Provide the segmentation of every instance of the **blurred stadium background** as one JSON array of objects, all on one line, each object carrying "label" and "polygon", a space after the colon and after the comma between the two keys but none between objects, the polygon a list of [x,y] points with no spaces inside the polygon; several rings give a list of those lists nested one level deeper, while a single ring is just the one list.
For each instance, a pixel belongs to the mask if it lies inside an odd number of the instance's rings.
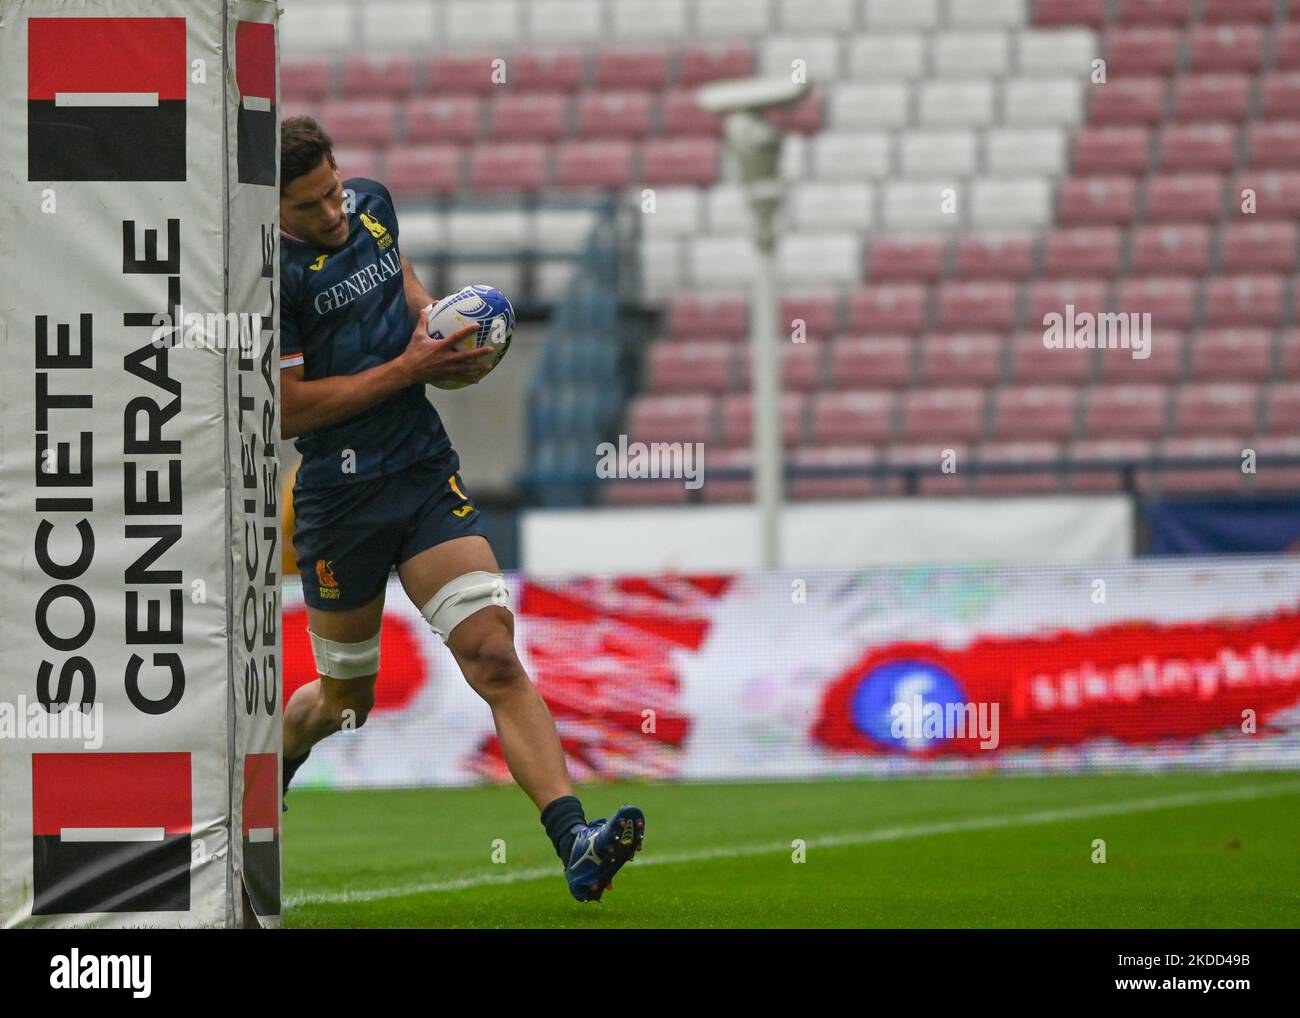
[{"label": "blurred stadium background", "polygon": [[[1300,324],[1295,317],[1300,198],[1300,1],[1271,0],[285,0],[281,39],[282,115],[313,114],[333,136],[343,175],[379,178],[396,197],[404,251],[434,294],[488,281],[513,297],[522,322],[507,362],[482,386],[436,399],[517,596],[521,655],[556,715],[576,779],[767,778],[1189,769],[1215,781],[1227,770],[1294,770],[1300,762],[1300,558],[1300,456]],[[783,336],[779,416],[787,460],[784,574],[760,573],[753,510],[749,287],[755,268],[749,210],[717,118],[698,106],[696,87],[726,77],[790,74],[805,69],[812,94],[770,118],[783,130],[785,198],[776,252],[781,324],[803,322],[802,342]],[[419,787],[508,781],[488,716],[394,584],[389,597],[378,704],[365,728],[322,744],[298,778],[304,787]],[[879,727],[905,688],[928,698],[1003,703],[1001,747],[974,751],[969,740],[908,740]],[[1152,314],[1151,354],[1046,348],[1043,320],[1066,309]],[[634,441],[704,443],[704,484],[598,478],[597,445]],[[285,693],[312,676],[295,568],[286,562]],[[1219,896],[1178,911],[1137,911],[1135,922],[1217,924],[1236,892],[1226,880]],[[294,787],[307,815],[290,813],[286,876],[294,882],[293,826],[344,808]],[[1211,809],[1209,862],[1236,802]],[[1230,913],[1266,924],[1299,914],[1294,894],[1268,915]],[[920,818],[962,811],[957,790]],[[1067,785],[1051,784],[1039,805],[1071,802]],[[1084,917],[1100,925],[1134,918],[1102,909]]]}]

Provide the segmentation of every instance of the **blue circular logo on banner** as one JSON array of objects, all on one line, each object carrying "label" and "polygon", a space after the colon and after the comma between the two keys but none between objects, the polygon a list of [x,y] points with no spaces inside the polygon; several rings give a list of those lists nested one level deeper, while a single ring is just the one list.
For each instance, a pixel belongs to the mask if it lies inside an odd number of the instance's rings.
[{"label": "blue circular logo on banner", "polygon": [[[921,751],[944,737],[942,721],[945,704],[964,702],[964,691],[960,683],[950,672],[931,662],[920,660],[898,660],[871,669],[861,677],[850,701],[851,721],[862,735],[881,745],[900,750]],[[940,721],[938,736],[924,737],[922,723],[928,704],[938,705]]]}]

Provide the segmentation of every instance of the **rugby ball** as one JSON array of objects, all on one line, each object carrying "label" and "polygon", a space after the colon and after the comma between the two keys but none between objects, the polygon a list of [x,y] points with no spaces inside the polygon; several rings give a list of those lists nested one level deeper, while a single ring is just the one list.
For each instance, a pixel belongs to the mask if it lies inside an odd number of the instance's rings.
[{"label": "rugby ball", "polygon": [[[497,348],[496,355],[491,359],[489,371],[499,363],[506,353],[515,328],[515,313],[507,297],[497,288],[484,284],[467,286],[437,302],[430,313],[427,325],[429,336],[435,339],[443,339],[472,324],[478,324],[477,331],[458,342],[455,350],[469,350],[492,344]],[[432,384],[443,389],[460,389],[471,383],[449,380],[439,380]]]}]

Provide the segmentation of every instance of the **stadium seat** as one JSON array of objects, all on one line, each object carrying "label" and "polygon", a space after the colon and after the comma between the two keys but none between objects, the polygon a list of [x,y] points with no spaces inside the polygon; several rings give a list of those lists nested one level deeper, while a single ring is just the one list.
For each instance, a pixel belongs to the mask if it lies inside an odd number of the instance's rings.
[{"label": "stadium seat", "polygon": [[453,251],[470,253],[502,253],[516,247],[530,248],[534,246],[533,219],[530,213],[513,208],[453,209],[447,212],[445,223],[445,243]]},{"label": "stadium seat", "polygon": [[1196,313],[1197,282],[1190,277],[1160,276],[1120,280],[1116,289],[1113,309],[1118,312],[1151,314],[1153,329],[1185,329],[1194,324]]},{"label": "stadium seat", "polygon": [[[880,486],[879,480],[872,476],[799,476],[796,472],[789,482],[789,497],[794,500],[837,499],[861,498],[875,494]],[[837,468],[845,470],[864,469],[877,465],[881,458],[878,449],[865,445],[846,446],[804,446],[794,451],[789,464],[794,468]]]},{"label": "stadium seat", "polygon": [[943,273],[943,247],[938,239],[927,237],[883,237],[871,244],[867,259],[867,278],[873,282],[900,281],[937,281]]},{"label": "stadium seat", "polygon": [[641,395],[633,398],[628,408],[628,432],[630,440],[647,442],[710,441],[714,438],[715,400],[707,395]]},{"label": "stadium seat", "polygon": [[1124,25],[1164,25],[1182,26],[1189,20],[1188,0],[1118,0],[1118,23]]},{"label": "stadium seat", "polygon": [[862,280],[862,241],[860,236],[851,232],[826,232],[814,233],[788,232],[778,238],[776,252],[777,273],[782,281],[789,285],[853,284]]},{"label": "stadium seat", "polygon": [[1224,124],[1167,125],[1161,133],[1158,152],[1158,164],[1160,169],[1172,172],[1190,172],[1208,170],[1223,172],[1233,169],[1236,163],[1236,131],[1233,126]]},{"label": "stadium seat", "polygon": [[1300,24],[1293,23],[1275,25],[1271,30],[1273,49],[1272,69],[1278,71],[1288,71],[1300,68]]},{"label": "stadium seat", "polygon": [[486,94],[500,87],[494,80],[495,63],[499,58],[489,54],[468,54],[453,52],[439,52],[430,62],[427,90],[431,95],[441,98],[451,95]]},{"label": "stadium seat", "polygon": [[1028,175],[1058,176],[1067,169],[1067,155],[1066,132],[1058,128],[993,128],[986,132],[984,143],[985,163],[988,173],[998,176],[1021,177]]},{"label": "stadium seat", "polygon": [[545,186],[548,176],[549,148],[543,144],[534,142],[493,142],[476,145],[470,152],[470,186],[476,190],[535,190]]},{"label": "stadium seat", "polygon": [[1027,386],[999,389],[993,394],[993,434],[997,439],[1024,441],[1036,439],[1047,440],[1066,440],[1074,434],[1077,391],[1074,387],[1056,386]]},{"label": "stadium seat", "polygon": [[1047,177],[978,178],[970,192],[970,214],[972,226],[978,229],[1001,230],[1049,226],[1051,222],[1053,187]]},{"label": "stadium seat", "polygon": [[832,130],[849,132],[863,130],[898,128],[908,123],[910,115],[910,90],[904,82],[848,82],[835,85],[828,90],[828,102],[827,121]]},{"label": "stadium seat", "polygon": [[506,92],[495,98],[488,109],[491,132],[495,137],[508,140],[526,140],[549,141],[565,136],[568,132],[568,98],[560,93],[525,92],[514,94]]},{"label": "stadium seat", "polygon": [[642,181],[652,185],[675,184],[695,184],[701,186],[711,184],[716,180],[718,169],[718,143],[715,139],[692,138],[656,139],[646,141],[642,154]]},{"label": "stadium seat", "polygon": [[949,330],[963,330],[968,329],[993,331],[1008,330],[1014,327],[1016,315],[1016,289],[1011,283],[997,281],[975,281],[971,282],[948,282],[940,285],[937,297],[939,327]]},{"label": "stadium seat", "polygon": [[[950,200],[957,201],[961,192],[957,178],[924,181],[896,179],[887,182],[882,190],[881,205],[884,228],[901,232],[951,230],[961,226],[960,216],[953,213],[946,203]],[[954,208],[958,213],[961,209],[960,201]]]},{"label": "stadium seat", "polygon": [[414,60],[408,56],[394,56],[385,58],[363,57],[346,60],[343,69],[342,93],[349,98],[377,98],[400,99],[410,95],[414,87]]},{"label": "stadium seat", "polygon": [[1175,84],[1174,95],[1175,118],[1180,122],[1216,122],[1239,121],[1248,119],[1252,79],[1246,75],[1234,74],[1204,74],[1181,77]]},{"label": "stadium seat", "polygon": [[[886,450],[884,461],[892,466],[913,468],[916,472],[918,492],[923,495],[958,495],[967,493],[970,486],[970,472],[961,470],[962,465],[970,461],[972,454],[969,444],[945,439],[909,443],[892,446]],[[906,489],[906,481],[901,477],[893,477],[886,481],[886,493],[899,494]],[[944,472],[948,464],[953,468],[950,472]]]},{"label": "stadium seat", "polygon": [[[424,0],[387,0],[383,3],[354,4],[353,8],[359,8],[361,36],[357,39],[349,23],[347,44],[350,49],[371,52],[386,50],[398,52],[423,52],[435,48],[441,40],[440,23],[435,7]],[[309,4],[306,8],[314,13],[317,5]],[[401,25],[400,31],[394,31],[394,25]],[[296,3],[295,8],[304,6]]]},{"label": "stadium seat", "polygon": [[705,110],[698,102],[694,89],[666,91],[661,100],[659,130],[665,136],[719,136],[722,131],[723,118]]},{"label": "stadium seat", "polygon": [[1208,279],[1205,288],[1205,325],[1210,326],[1254,325],[1275,327],[1281,323],[1284,313],[1285,284],[1281,277],[1256,275],[1252,276],[1219,276]]},{"label": "stadium seat", "polygon": [[1279,340],[1280,344],[1279,356],[1280,378],[1291,380],[1300,379],[1300,329],[1292,328],[1283,333]]},{"label": "stadium seat", "polygon": [[628,186],[634,178],[633,161],[633,143],[618,139],[561,142],[555,150],[556,184],[561,187],[583,187],[620,188]]},{"label": "stadium seat", "polygon": [[668,304],[668,331],[670,336],[693,341],[708,337],[738,339],[748,335],[748,304],[744,295],[712,293],[707,295],[677,295]]},{"label": "stadium seat", "polygon": [[1198,224],[1143,226],[1134,228],[1131,239],[1129,269],[1133,275],[1199,275],[1205,272],[1209,263],[1211,231],[1209,227]]},{"label": "stadium seat", "polygon": [[1105,0],[1030,0],[1033,4],[1033,24],[1043,27],[1073,27],[1083,25],[1098,29],[1104,26],[1107,17]]},{"label": "stadium seat", "polygon": [[351,5],[341,2],[294,5],[282,15],[279,35],[285,56],[290,57],[297,52],[315,57],[322,52],[340,53],[355,41]]},{"label": "stadium seat", "polygon": [[920,78],[925,71],[926,51],[924,38],[920,33],[891,32],[875,34],[861,34],[849,37],[848,70],[850,78],[865,79],[873,78],[893,81]]},{"label": "stadium seat", "polygon": [[1254,73],[1262,65],[1264,49],[1264,29],[1254,24],[1217,24],[1199,26],[1191,30],[1188,51],[1189,56],[1188,69],[1193,72],[1232,72],[1237,71]]},{"label": "stadium seat", "polygon": [[410,194],[434,192],[444,193],[456,191],[463,186],[461,150],[451,145],[431,146],[403,146],[393,148],[388,157],[384,181],[394,194],[403,193]]},{"label": "stadium seat", "polygon": [[974,236],[963,236],[957,241],[954,264],[955,274],[958,278],[972,281],[986,279],[1024,280],[1033,272],[1035,242],[1026,234],[982,234]]},{"label": "stadium seat", "polygon": [[852,294],[849,300],[849,329],[856,333],[888,333],[918,335],[924,330],[926,322],[926,289],[922,285],[901,283],[868,285]]},{"label": "stadium seat", "polygon": [[712,288],[748,287],[752,284],[755,272],[755,255],[752,243],[742,234],[724,236],[704,234],[687,238],[688,277],[694,285]]},{"label": "stadium seat", "polygon": [[1093,355],[1099,362],[1101,380],[1107,384],[1142,384],[1178,382],[1183,376],[1184,351],[1186,344],[1186,335],[1181,330],[1157,326],[1154,321],[1148,354],[1145,358],[1134,357],[1132,349],[1109,349],[1096,351]]},{"label": "stadium seat", "polygon": [[1059,278],[1074,275],[1108,277],[1116,275],[1119,269],[1122,233],[1114,227],[1079,227],[1052,231],[1047,237],[1044,248],[1043,274],[1049,277]]},{"label": "stadium seat", "polygon": [[596,210],[591,208],[551,208],[539,207],[533,215],[536,234],[536,246],[540,251],[579,255],[587,248],[593,230],[599,222],[599,216]]},{"label": "stadium seat", "polygon": [[330,94],[334,65],[329,61],[322,59],[314,60],[286,61],[280,67],[280,92],[284,100],[320,101]]},{"label": "stadium seat", "polygon": [[903,394],[901,408],[901,437],[907,441],[916,442],[932,441],[948,443],[976,441],[982,433],[984,425],[985,394],[982,390],[969,388],[911,390]]},{"label": "stadium seat", "polygon": [[650,133],[653,98],[649,92],[592,92],[583,92],[578,96],[576,108],[577,134],[585,138],[642,138]]},{"label": "stadium seat", "polygon": [[[1076,492],[1115,492],[1123,489],[1125,474],[1124,463],[1141,460],[1154,454],[1154,443],[1148,439],[1086,439],[1072,444],[1068,449],[1065,485],[1068,490]],[[1068,470],[1069,462],[1089,463],[1093,469]],[[1110,463],[1116,464],[1112,470],[1104,468]]]},{"label": "stadium seat", "polygon": [[360,177],[377,178],[380,174],[381,161],[378,151],[368,146],[357,147],[341,145],[337,145],[334,150],[334,157],[343,178]]},{"label": "stadium seat", "polygon": [[796,69],[801,73],[803,80],[813,83],[821,83],[835,80],[842,74],[840,37],[830,34],[801,34],[794,35],[774,34],[766,37],[759,42],[758,63],[761,75],[789,78]]},{"label": "stadium seat", "polygon": [[[937,128],[986,127],[995,121],[995,90],[992,82],[979,80],[961,81],[928,80],[917,84],[917,119],[921,126]],[[1035,125],[1058,122],[1045,115],[1041,118],[1035,115],[1042,111],[1028,110],[1024,119],[1009,122]],[[1046,91],[1046,83],[1038,82],[1039,86]]]},{"label": "stadium seat", "polygon": [[765,115],[767,120],[787,134],[813,134],[821,130],[825,119],[825,102],[823,96],[818,90],[810,93],[803,99],[787,107],[768,111]]},{"label": "stadium seat", "polygon": [[780,301],[778,313],[781,333],[793,337],[796,321],[802,323],[805,336],[815,339],[827,339],[838,331],[840,306],[839,294],[834,290],[816,290],[801,288],[797,293],[784,295]]},{"label": "stadium seat", "polygon": [[1281,220],[1294,223],[1300,216],[1300,172],[1286,171],[1246,171],[1237,175],[1232,186],[1234,205],[1240,207],[1241,196],[1248,189],[1254,192],[1256,207],[1251,215],[1254,220]]},{"label": "stadium seat", "polygon": [[[720,409],[722,426],[720,441],[725,446],[747,446],[753,443],[753,428],[752,397],[749,392],[722,396]],[[782,440],[785,447],[790,448],[798,444],[802,438],[805,398],[802,394],[785,392],[781,398],[782,416],[781,420]]]},{"label": "stadium seat", "polygon": [[1092,378],[1093,365],[1100,355],[1094,350],[1071,348],[1056,349],[1045,346],[1042,328],[1037,330],[1021,332],[1013,336],[1009,345],[1009,379],[1022,386],[1040,386],[1067,383],[1081,385]]},{"label": "stadium seat", "polygon": [[1269,379],[1272,371],[1272,336],[1268,331],[1261,329],[1229,329],[1204,330],[1197,339],[1192,352],[1192,377],[1199,382],[1263,382]]},{"label": "stadium seat", "polygon": [[[821,389],[823,385],[823,366],[829,344],[816,339],[797,344],[782,339],[778,347],[782,389],[788,392],[807,392]],[[752,358],[747,345],[739,354],[739,386],[742,391],[752,387]]]},{"label": "stadium seat", "polygon": [[687,8],[685,0],[621,0],[607,6],[611,16],[613,36],[617,39],[640,41],[649,38],[669,40],[681,39],[690,36],[687,18]]},{"label": "stadium seat", "polygon": [[477,141],[483,134],[481,123],[481,99],[473,96],[452,96],[443,98],[421,98],[410,101],[406,107],[406,137],[409,144],[426,144]]},{"label": "stadium seat", "polygon": [[1153,223],[1216,221],[1223,215],[1223,181],[1221,177],[1208,174],[1163,174],[1149,176],[1146,187],[1145,208],[1147,221]]},{"label": "stadium seat", "polygon": [[1164,117],[1165,93],[1165,78],[1135,76],[1109,80],[1104,86],[1092,89],[1089,98],[1088,121],[1094,126],[1148,126],[1160,123]]},{"label": "stadium seat", "polygon": [[950,31],[936,33],[930,37],[930,61],[934,72],[938,77],[972,78],[998,77],[1006,74],[1010,66],[1010,49],[1008,34],[1002,31],[979,31],[965,32]]},{"label": "stadium seat", "polygon": [[1262,492],[1280,492],[1293,497],[1295,490],[1300,490],[1300,466],[1290,465],[1275,465],[1267,461],[1269,456],[1284,456],[1300,458],[1300,437],[1264,435],[1253,440],[1250,445],[1257,453],[1256,473],[1254,478],[1255,490]]},{"label": "stadium seat", "polygon": [[1045,316],[1053,314],[1065,315],[1068,307],[1072,307],[1075,313],[1097,313],[1106,309],[1109,284],[1106,280],[1094,278],[1063,278],[1033,282],[1027,286],[1026,312],[1027,324],[1044,323]]},{"label": "stadium seat", "polygon": [[451,48],[483,45],[484,40],[491,40],[493,45],[508,50],[523,33],[522,8],[528,6],[520,0],[445,0],[440,41]]},{"label": "stadium seat", "polygon": [[1190,384],[1180,388],[1176,395],[1175,432],[1182,436],[1242,437],[1252,434],[1257,430],[1257,390],[1255,386],[1238,384]]},{"label": "stadium seat", "polygon": [[941,20],[940,0],[863,0],[862,15],[865,26],[874,32],[926,29],[936,27]]},{"label": "stadium seat", "polygon": [[724,341],[690,343],[657,342],[651,345],[647,361],[648,391],[657,394],[723,393],[733,388],[732,382],[735,345]]},{"label": "stadium seat", "polygon": [[1232,222],[1224,225],[1219,238],[1221,271],[1231,274],[1289,273],[1296,268],[1297,227],[1293,222]]},{"label": "stadium seat", "polygon": [[322,125],[329,133],[335,143],[341,147],[359,147],[366,146],[382,148],[392,143],[396,135],[397,106],[393,101],[380,99],[338,99],[329,101],[322,107],[320,119]]},{"label": "stadium seat", "polygon": [[940,388],[967,385],[991,385],[1001,377],[1001,358],[1002,342],[998,336],[986,334],[966,334],[949,336],[931,335],[921,345],[920,372],[919,381],[929,387]]},{"label": "stadium seat", "polygon": [[1165,427],[1168,390],[1162,385],[1144,384],[1138,385],[1097,386],[1087,390],[1084,396],[1084,436],[1090,438],[1156,438],[1162,434]]},{"label": "stadium seat", "polygon": [[[1056,491],[1060,485],[1060,462],[1062,450],[1058,443],[1047,441],[984,442],[974,452],[978,465],[1005,465],[1023,468],[1004,473],[977,471],[973,479],[973,490],[978,495],[1044,494]],[[1030,471],[1022,469],[1030,466],[1038,468]]]},{"label": "stadium seat", "polygon": [[[685,47],[681,52],[678,85],[683,88],[692,88],[709,81],[728,78],[753,76],[755,70],[754,57],[750,46],[734,43]],[[715,7],[713,3],[700,5],[697,12],[702,23],[705,19],[705,9]]]},{"label": "stadium seat", "polygon": [[1283,383],[1273,385],[1265,398],[1265,431],[1271,434],[1294,437],[1300,433],[1300,384],[1292,383]]},{"label": "stadium seat", "polygon": [[1020,27],[1024,22],[1026,13],[1024,0],[948,0],[946,7],[948,24],[955,27],[978,28],[994,28],[1003,29]]},{"label": "stadium seat", "polygon": [[1133,126],[1089,127],[1074,134],[1073,166],[1074,172],[1083,176],[1096,174],[1109,175],[1117,173],[1143,174],[1147,171],[1149,160],[1150,132],[1147,128]]},{"label": "stadium seat", "polygon": [[1255,122],[1249,129],[1248,142],[1248,163],[1252,168],[1265,169],[1287,169],[1300,164],[1300,121]]},{"label": "stadium seat", "polygon": [[1021,76],[1056,76],[1064,71],[1088,74],[1091,70],[1091,62],[1098,55],[1095,32],[1082,28],[1065,29],[1022,29],[1014,33],[1016,40],[1017,69]]},{"label": "stadium seat", "polygon": [[595,58],[595,86],[616,91],[662,90],[669,80],[669,51],[662,47],[634,48],[619,47],[599,50]]},{"label": "stadium seat", "polygon": [[861,132],[849,132],[833,131],[820,134],[812,140],[814,175],[820,181],[846,180],[856,182],[866,178],[881,177],[889,174],[892,163],[892,140],[888,134],[879,131]]},{"label": "stadium seat", "polygon": [[[1209,467],[1202,466],[1183,468],[1175,466],[1166,466],[1155,472],[1155,481],[1162,494],[1188,493],[1235,492],[1242,490],[1248,477],[1241,469],[1243,445],[1242,440],[1225,437],[1173,437],[1161,443],[1157,454],[1172,459],[1210,460],[1231,460],[1230,465]],[[1148,487],[1145,477],[1142,487]]]},{"label": "stadium seat", "polygon": [[519,52],[512,55],[509,61],[507,83],[512,90],[557,93],[572,93],[581,88],[585,79],[583,55],[575,50],[537,51]]},{"label": "stadium seat", "polygon": [[825,446],[885,443],[892,437],[897,398],[893,393],[876,391],[818,392],[811,397],[810,422],[810,442],[816,445]]},{"label": "stadium seat", "polygon": [[1107,67],[1108,82],[1118,75],[1131,76],[1170,75],[1178,70],[1180,33],[1172,28],[1141,26],[1137,27],[1116,27],[1109,30],[1104,36],[1103,51]]},{"label": "stadium seat", "polygon": [[[706,466],[703,473],[700,497],[705,503],[722,503],[751,502],[753,498],[753,450],[747,447],[714,448],[707,451]],[[750,473],[747,477],[719,476],[714,472],[721,470],[742,470]]]},{"label": "stadium seat", "polygon": [[1136,190],[1135,181],[1126,177],[1105,177],[1100,176],[1083,179],[1068,179],[1058,186],[1057,209],[1058,223],[1064,226],[1083,225],[1113,225],[1129,223],[1133,219]]},{"label": "stadium seat", "polygon": [[1267,119],[1280,119],[1293,120],[1300,119],[1300,73],[1290,71],[1285,73],[1267,75],[1262,79],[1260,88],[1261,100],[1261,115]]},{"label": "stadium seat", "polygon": [[[1272,22],[1274,17],[1274,0],[1203,0],[1201,15],[1204,21],[1211,24],[1241,24],[1249,22],[1266,23]],[[1292,10],[1296,10],[1293,3]]]},{"label": "stadium seat", "polygon": [[836,389],[863,390],[873,388],[896,388],[905,386],[910,382],[912,352],[915,345],[914,341],[905,337],[886,335],[874,335],[869,337],[847,336],[838,338],[831,343],[829,377]]},{"label": "stadium seat", "polygon": [[1084,105],[1083,85],[1080,80],[1069,78],[1013,78],[1004,82],[1002,93],[1003,115],[1009,126],[1073,126],[1083,121]]}]

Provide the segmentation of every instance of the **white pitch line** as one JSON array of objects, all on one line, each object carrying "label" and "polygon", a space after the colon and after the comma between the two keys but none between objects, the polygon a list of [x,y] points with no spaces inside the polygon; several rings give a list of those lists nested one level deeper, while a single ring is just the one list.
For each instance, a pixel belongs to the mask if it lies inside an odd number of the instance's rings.
[{"label": "white pitch line", "polygon": [[[1247,786],[1211,793],[1190,792],[1169,796],[1055,809],[1008,816],[979,817],[964,820],[879,829],[872,831],[824,836],[805,840],[808,849],[857,845],[904,840],[971,831],[1044,824],[1220,802],[1262,798],[1300,791],[1300,781]],[[452,892],[483,886],[494,886],[554,878],[562,872],[555,866],[499,874],[484,874],[442,881],[333,893],[302,893],[286,896],[284,906],[361,903],[423,894]],[[790,852],[791,846],[787,841],[758,845],[725,846],[681,852],[636,857],[637,870],[647,867]]]}]

